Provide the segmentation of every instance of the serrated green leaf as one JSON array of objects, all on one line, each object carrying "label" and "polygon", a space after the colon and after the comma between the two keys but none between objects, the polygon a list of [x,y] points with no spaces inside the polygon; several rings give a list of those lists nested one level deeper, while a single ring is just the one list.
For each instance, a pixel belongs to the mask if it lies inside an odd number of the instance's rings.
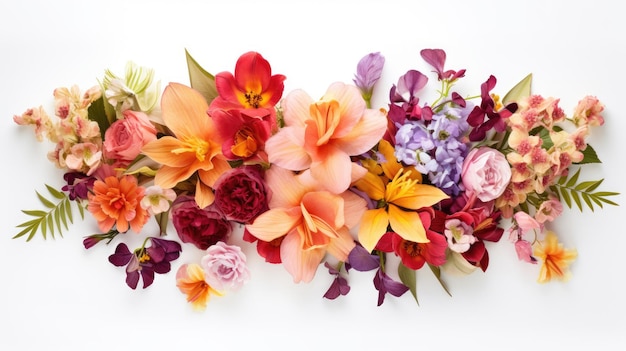
[{"label": "serrated green leaf", "polygon": [[505,105],[521,100],[523,98],[530,96],[531,92],[532,74],[533,73],[529,74],[519,82],[508,92],[503,96],[502,103]]},{"label": "serrated green leaf", "polygon": [[398,266],[398,274],[401,281],[404,285],[408,287],[414,298],[417,304],[420,305],[417,297],[416,284],[416,274],[415,270],[413,270],[405,266],[404,264],[400,263]]},{"label": "serrated green leaf", "polygon": [[215,77],[199,65],[195,59],[191,56],[187,50],[185,50],[190,82],[190,86],[194,89],[200,92],[205,98],[209,104],[210,104],[213,99],[218,96],[218,93],[215,84]]}]

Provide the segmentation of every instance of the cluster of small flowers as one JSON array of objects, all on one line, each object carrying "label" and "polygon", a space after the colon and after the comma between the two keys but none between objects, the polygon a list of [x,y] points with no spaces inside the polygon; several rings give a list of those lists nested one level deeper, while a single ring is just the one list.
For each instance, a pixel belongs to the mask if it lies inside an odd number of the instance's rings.
[{"label": "cluster of small flowers", "polygon": [[[411,275],[427,264],[443,286],[441,270],[469,272],[488,269],[489,257],[486,243],[499,241],[505,232],[502,219],[510,219],[509,236],[521,261],[542,264],[539,282],[568,278],[568,265],[576,256],[576,251],[564,249],[553,232],[545,230],[546,223],[556,219],[564,208],[554,187],[568,174],[572,165],[595,161],[586,141],[591,127],[603,125],[603,106],[596,97],[585,96],[569,119],[558,105],[559,100],[530,94],[529,89],[515,87],[501,100],[493,91],[497,79],[492,75],[482,84],[479,104],[452,89],[466,70],[444,70],[446,53],[439,49],[424,49],[420,55],[433,69],[442,88],[435,102],[420,101],[420,92],[427,86],[428,76],[411,69],[391,87],[388,108],[372,109],[371,100],[386,59],[379,53],[368,54],[358,63],[353,85],[334,81],[318,101],[299,88],[283,97],[285,75],[272,74],[270,63],[257,52],[247,52],[238,59],[233,73],[225,71],[213,76],[200,67],[189,67],[196,81],[216,89],[202,92],[180,83],[169,83],[162,92],[153,71],[129,63],[123,79],[107,70],[101,84],[81,94],[77,87],[55,89],[55,124],[40,106],[13,118],[19,125],[33,125],[39,141],[46,137],[57,145],[48,158],[65,171],[63,192],[93,215],[102,233],[84,238],[86,249],[130,231],[140,233],[150,218],[154,218],[160,227],[160,237],[148,237],[133,252],[121,241],[109,259],[114,266],[126,266],[126,284],[134,290],[142,278],[144,289],[152,284],[155,274],[167,274],[187,243],[202,253],[198,262],[184,263],[177,269],[177,286],[195,308],[204,309],[211,296],[237,290],[251,278],[244,250],[231,242],[235,224],[243,226],[243,241],[255,245],[257,253],[270,264],[282,264],[295,282],[311,282],[322,262],[334,280],[324,296],[332,300],[349,292],[348,271],[376,271],[373,280],[380,306],[388,293],[397,297],[416,287]],[[398,282],[389,275],[387,253],[400,257]],[[164,239],[170,219],[180,241]],[[612,203],[603,195],[583,194],[588,201]],[[577,129],[570,133],[560,125],[570,120]]]}]

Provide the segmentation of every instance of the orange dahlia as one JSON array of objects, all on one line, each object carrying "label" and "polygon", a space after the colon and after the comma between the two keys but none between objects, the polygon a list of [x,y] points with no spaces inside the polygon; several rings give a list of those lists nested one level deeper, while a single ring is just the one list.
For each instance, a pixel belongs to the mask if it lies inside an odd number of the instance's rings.
[{"label": "orange dahlia", "polygon": [[93,215],[98,222],[99,229],[105,232],[109,231],[115,225],[118,232],[127,232],[129,228],[138,234],[148,219],[148,212],[141,205],[141,201],[144,196],[144,188],[139,186],[135,177],[127,175],[120,178],[111,175],[103,180],[98,180],[94,183],[93,192],[89,194],[89,202],[88,209]]}]

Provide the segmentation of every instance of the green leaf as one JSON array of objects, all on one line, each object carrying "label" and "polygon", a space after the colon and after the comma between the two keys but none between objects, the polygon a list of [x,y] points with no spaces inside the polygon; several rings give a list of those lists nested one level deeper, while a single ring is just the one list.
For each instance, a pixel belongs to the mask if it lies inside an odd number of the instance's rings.
[{"label": "green leaf", "polygon": [[113,112],[113,117],[108,116],[105,108],[105,104],[109,105],[102,96],[100,98],[91,103],[88,109],[88,118],[93,121],[97,122],[100,130],[101,137],[104,139],[105,132],[109,127],[112,120],[115,120],[115,112]]},{"label": "green leaf", "polygon": [[[50,211],[36,210],[22,210],[23,213],[33,218],[22,223],[15,227],[23,229],[12,237],[15,239],[28,234],[26,241],[30,241],[38,231],[40,232],[43,238],[47,239],[48,235],[54,239],[56,234],[63,236],[62,228],[68,229],[68,222],[73,224],[72,211],[72,206],[71,201],[66,194],[53,188],[46,184],[46,188],[53,197],[59,200],[56,204],[51,201],[36,191],[38,197],[42,203]],[[77,203],[82,218],[84,209],[78,200]]]},{"label": "green leaf", "polygon": [[215,84],[215,77],[200,66],[195,59],[191,56],[187,50],[185,50],[186,57],[189,74],[190,84],[192,88],[200,92],[205,98],[209,104],[210,104],[213,99],[218,96],[218,93]]},{"label": "green leaf", "polygon": [[452,296],[446,285],[441,278],[441,271],[439,267],[429,264],[428,264],[431,270],[435,276],[442,287],[449,296]]},{"label": "green leaf", "polygon": [[502,104],[506,105],[510,103],[516,102],[523,98],[530,96],[531,92],[532,74],[533,73],[529,74],[519,82],[507,93],[505,95],[502,100]]},{"label": "green leaf", "polygon": [[586,193],[582,192],[581,195],[586,204],[591,210],[593,212],[594,210],[593,203],[591,200],[590,196]]},{"label": "green leaf", "polygon": [[601,161],[598,156],[597,154],[591,145],[587,145],[587,146],[584,151],[582,151],[583,155],[583,159],[579,162],[575,164],[586,164],[597,163],[601,163]]},{"label": "green leaf", "polygon": [[572,175],[565,185],[566,187],[570,188],[574,186],[578,180],[579,175],[580,173],[580,169],[578,169],[577,172],[574,173],[574,175]]},{"label": "green leaf", "polygon": [[569,208],[571,208],[572,202],[571,204],[571,199],[569,194],[565,188],[562,188],[561,190],[561,194],[563,199]]},{"label": "green leaf", "polygon": [[398,274],[400,279],[402,283],[408,287],[414,298],[417,304],[420,305],[417,297],[416,284],[416,274],[415,270],[408,268],[404,264],[400,263],[398,267]]}]

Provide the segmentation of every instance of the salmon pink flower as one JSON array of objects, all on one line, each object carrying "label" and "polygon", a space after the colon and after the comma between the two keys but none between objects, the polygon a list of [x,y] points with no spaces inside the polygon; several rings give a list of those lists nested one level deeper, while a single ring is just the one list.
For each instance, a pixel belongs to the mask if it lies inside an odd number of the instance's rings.
[{"label": "salmon pink flower", "polygon": [[222,153],[221,141],[218,136],[214,121],[206,115],[208,107],[205,98],[197,91],[184,85],[176,83],[170,83],[165,89],[161,99],[162,117],[166,127],[172,131],[173,135],[166,135],[145,145],[141,150],[144,154],[162,165],[157,172],[154,180],[155,184],[163,188],[171,188],[197,174],[199,180],[196,182],[195,199],[198,205],[203,208],[211,204],[215,198],[211,188],[222,173],[231,168]]},{"label": "salmon pink flower", "polygon": [[112,123],[105,133],[104,148],[104,152],[105,156],[121,166],[126,166],[139,155],[143,146],[148,143],[156,139],[157,130],[145,113],[128,110],[123,112],[123,119],[119,119]]},{"label": "salmon pink flower", "polygon": [[144,225],[148,220],[149,216],[146,210],[142,208],[141,201],[144,195],[144,188],[138,185],[135,177],[128,175],[119,177],[114,176],[110,176],[102,180],[96,180],[93,186],[93,190],[89,195],[89,200],[88,209],[97,221],[101,231],[106,232],[115,226],[119,232],[125,232],[131,229],[136,233],[140,233]]},{"label": "salmon pink flower", "polygon": [[350,157],[363,154],[376,145],[386,131],[387,123],[385,116],[380,110],[368,109],[358,89],[354,86],[338,82],[331,85],[324,96],[315,103],[308,94],[301,90],[294,90],[283,101],[285,127],[267,141],[266,148],[270,162],[289,170],[300,171],[310,168],[311,176],[333,193],[339,194],[345,191],[353,181],[361,178],[367,173],[366,169],[352,162]]},{"label": "salmon pink flower", "polygon": [[293,278],[294,282],[311,282],[319,265],[327,253],[341,261],[345,261],[355,244],[349,229],[356,225],[366,207],[366,203],[360,196],[348,191],[341,194],[335,194],[322,189],[308,171],[296,175],[290,171],[273,165],[266,173],[266,181],[273,194],[269,204],[270,209],[257,217],[252,224],[247,225],[246,229],[254,236],[261,240],[269,242],[280,237],[284,237],[281,243],[280,254],[284,266]]},{"label": "salmon pink flower", "polygon": [[210,109],[210,115],[216,109],[230,110],[231,109],[247,109],[268,108],[272,109],[280,99],[283,93],[285,76],[278,74],[272,75],[270,64],[263,56],[256,52],[247,52],[239,57],[236,64],[234,75],[229,72],[224,72],[218,73],[215,77],[215,84],[219,95],[211,102]]}]

